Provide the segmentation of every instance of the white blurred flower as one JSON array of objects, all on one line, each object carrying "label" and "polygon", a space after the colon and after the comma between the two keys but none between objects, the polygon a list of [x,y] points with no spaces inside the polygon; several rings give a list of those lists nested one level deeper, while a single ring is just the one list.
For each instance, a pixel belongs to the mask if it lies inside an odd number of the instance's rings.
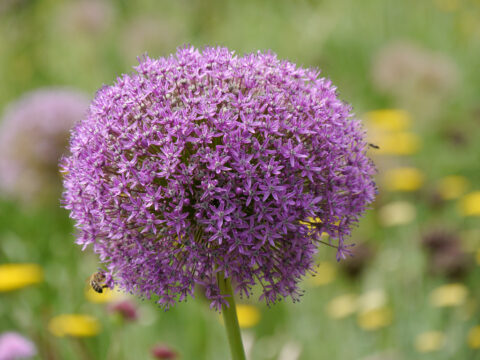
[{"label": "white blurred flower", "polygon": [[299,344],[295,342],[292,341],[288,342],[281,348],[280,353],[278,357],[278,360],[298,360],[301,354],[301,352],[302,348],[301,348],[300,344]]},{"label": "white blurred flower", "polygon": [[383,226],[395,226],[408,224],[414,220],[416,216],[416,211],[415,207],[411,203],[404,201],[396,201],[383,206],[379,211],[380,222],[381,222]]}]

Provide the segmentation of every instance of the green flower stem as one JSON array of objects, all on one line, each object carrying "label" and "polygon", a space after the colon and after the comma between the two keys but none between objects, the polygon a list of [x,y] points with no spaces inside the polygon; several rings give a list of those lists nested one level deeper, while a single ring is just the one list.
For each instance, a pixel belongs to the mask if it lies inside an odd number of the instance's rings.
[{"label": "green flower stem", "polygon": [[222,313],[226,330],[231,352],[232,360],[244,360],[246,359],[244,350],[238,321],[234,296],[232,289],[231,283],[229,278],[225,279],[223,272],[217,274],[218,284],[222,295],[228,295],[227,300],[229,304],[229,307],[222,305]]}]

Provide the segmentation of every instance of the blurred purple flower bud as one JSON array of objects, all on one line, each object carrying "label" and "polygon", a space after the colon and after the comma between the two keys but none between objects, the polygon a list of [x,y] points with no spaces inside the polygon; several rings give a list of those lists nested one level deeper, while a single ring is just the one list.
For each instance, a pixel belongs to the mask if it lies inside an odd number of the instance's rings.
[{"label": "blurred purple flower bud", "polygon": [[15,332],[5,332],[0,335],[0,360],[11,360],[29,358],[35,356],[37,352],[35,345],[31,341],[19,334]]},{"label": "blurred purple flower bud", "polygon": [[58,161],[67,148],[69,132],[73,125],[84,116],[88,108],[88,99],[84,94],[73,90],[58,88],[43,88],[26,94],[7,108],[0,124],[0,191],[7,195],[29,202],[50,189],[58,189],[60,184],[60,176],[58,170]]},{"label": "blurred purple flower bud", "polygon": [[178,358],[178,356],[176,352],[168,346],[164,344],[156,344],[151,350],[152,355],[157,359],[166,360],[174,360]]},{"label": "blurred purple flower bud", "polygon": [[111,313],[113,313],[121,315],[123,319],[130,321],[134,321],[138,319],[138,313],[136,305],[130,300],[122,300],[122,301],[111,303],[108,305],[107,310]]}]

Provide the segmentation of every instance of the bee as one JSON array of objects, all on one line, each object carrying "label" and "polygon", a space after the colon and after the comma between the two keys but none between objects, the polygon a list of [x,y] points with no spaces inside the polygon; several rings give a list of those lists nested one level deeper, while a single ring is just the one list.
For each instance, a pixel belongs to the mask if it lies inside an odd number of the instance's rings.
[{"label": "bee", "polygon": [[95,291],[98,293],[103,293],[103,289],[108,287],[109,286],[104,283],[106,279],[105,273],[98,271],[100,272],[96,272],[90,276],[89,280],[89,284],[93,289]]},{"label": "bee", "polygon": [[375,149],[380,149],[380,147],[379,146],[372,143],[368,143],[368,146]]}]

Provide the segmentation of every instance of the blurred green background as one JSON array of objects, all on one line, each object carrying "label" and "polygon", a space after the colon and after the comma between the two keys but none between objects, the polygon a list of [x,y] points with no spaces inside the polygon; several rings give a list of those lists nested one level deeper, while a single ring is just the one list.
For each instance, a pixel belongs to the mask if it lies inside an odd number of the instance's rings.
[{"label": "blurred green background", "polygon": [[[139,55],[166,56],[183,44],[225,46],[239,54],[268,49],[301,66],[316,67],[338,87],[340,98],[352,104],[356,115],[365,121],[370,140],[381,148],[368,150],[378,166],[379,196],[351,238],[357,244],[355,258],[336,263],[334,251],[324,246],[319,249],[317,277],[304,280],[305,295],[300,303],[283,302],[269,309],[254,299],[240,301],[239,315],[250,359],[306,360],[337,359],[382,360],[421,359],[480,359],[480,221],[480,0],[323,0],[242,0],[112,1],[94,0],[0,0],[0,111],[28,91],[49,86],[65,86],[82,90],[92,99],[99,86],[112,83],[119,74],[132,71]],[[154,344],[169,346],[183,359],[227,359],[228,349],[220,318],[200,296],[163,313],[152,301],[140,301],[117,293],[95,296],[85,291],[87,278],[98,268],[96,256],[74,244],[74,229],[66,211],[60,208],[60,188],[54,197],[27,203],[16,200],[15,194],[4,194],[0,200],[0,332],[17,331],[35,342],[39,359],[151,359]],[[111,308],[126,298],[136,309],[138,317],[131,321]],[[17,271],[6,264],[35,264],[39,266]],[[89,317],[65,319],[64,314],[81,314]]]}]

